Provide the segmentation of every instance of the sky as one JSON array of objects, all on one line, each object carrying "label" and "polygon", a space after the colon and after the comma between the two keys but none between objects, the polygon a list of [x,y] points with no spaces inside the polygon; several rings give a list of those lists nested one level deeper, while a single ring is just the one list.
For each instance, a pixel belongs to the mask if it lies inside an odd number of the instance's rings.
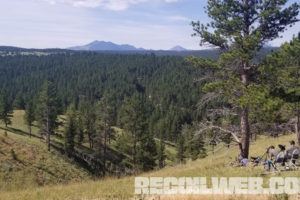
[{"label": "sky", "polygon": [[[189,49],[197,49],[208,48],[199,46],[199,38],[191,36],[193,32],[190,22],[199,20],[203,23],[209,22],[209,18],[206,16],[204,8],[206,4],[207,0],[0,0],[0,45],[24,47],[27,48],[63,48],[86,44],[95,40],[104,41],[110,41],[119,44],[128,44],[149,49],[168,49],[174,46],[179,45]],[[297,24],[284,33],[281,38],[270,43],[269,45],[278,46],[284,42],[290,40],[300,29],[300,23]],[[289,3],[295,2],[298,0],[289,0]]]}]

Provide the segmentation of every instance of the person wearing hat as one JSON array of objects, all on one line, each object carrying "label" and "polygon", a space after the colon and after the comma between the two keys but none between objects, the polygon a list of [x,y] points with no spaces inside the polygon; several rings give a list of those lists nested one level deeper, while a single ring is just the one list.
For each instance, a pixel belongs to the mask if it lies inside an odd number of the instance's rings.
[{"label": "person wearing hat", "polygon": [[[288,143],[290,143],[290,147],[287,149],[286,154],[287,159],[298,159],[299,157],[299,153],[300,153],[299,149],[300,148],[295,145],[295,141],[293,140]],[[295,160],[292,161],[295,162]]]},{"label": "person wearing hat", "polygon": [[286,157],[286,150],[285,145],[283,145],[279,144],[278,147],[279,147],[279,151],[276,157],[275,162],[277,163],[281,163],[283,167],[284,165],[285,167]]}]

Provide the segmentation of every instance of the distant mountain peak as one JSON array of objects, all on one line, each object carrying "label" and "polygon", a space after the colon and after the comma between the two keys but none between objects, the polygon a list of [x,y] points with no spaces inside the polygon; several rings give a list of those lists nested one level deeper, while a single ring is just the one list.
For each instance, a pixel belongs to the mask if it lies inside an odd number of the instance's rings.
[{"label": "distant mountain peak", "polygon": [[175,46],[169,50],[173,51],[188,51],[188,50],[181,46],[177,45],[178,46]]},{"label": "distant mountain peak", "polygon": [[90,51],[133,51],[142,50],[144,49],[134,47],[134,46],[127,44],[121,44],[121,45],[113,43],[109,41],[100,41],[96,40],[86,45],[80,46],[78,46],[67,48],[73,50]]}]

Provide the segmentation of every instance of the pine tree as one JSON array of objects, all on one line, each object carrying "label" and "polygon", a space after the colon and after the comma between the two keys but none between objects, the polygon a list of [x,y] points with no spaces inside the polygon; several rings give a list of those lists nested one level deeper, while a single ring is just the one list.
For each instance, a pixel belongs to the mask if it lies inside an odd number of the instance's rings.
[{"label": "pine tree", "polygon": [[28,101],[28,102],[25,107],[25,113],[24,120],[28,127],[29,131],[30,138],[32,135],[32,129],[33,123],[35,120],[35,116],[34,109],[32,101]]},{"label": "pine tree", "polygon": [[46,144],[47,142],[48,151],[50,151],[51,143],[51,135],[54,134],[55,129],[58,127],[57,117],[58,115],[58,106],[59,108],[58,101],[56,95],[56,90],[52,82],[46,81],[43,85],[41,90],[39,94],[37,107],[36,114],[37,114],[36,118],[38,122],[38,126],[40,130],[40,133],[46,137]]},{"label": "pine tree", "polygon": [[164,142],[162,138],[161,137],[158,145],[157,156],[158,164],[159,168],[163,168],[165,165],[166,156],[165,151],[165,146]]},{"label": "pine tree", "polygon": [[7,130],[6,130],[9,124],[10,126],[11,122],[12,124],[11,119],[13,117],[13,113],[12,106],[10,105],[6,94],[2,94],[1,96],[0,94],[0,119],[5,125],[5,135],[7,135]]},{"label": "pine tree", "polygon": [[290,104],[294,104],[294,113],[290,113],[291,115],[296,116],[297,119],[295,128],[298,140],[298,144],[300,145],[300,56],[300,38],[294,38],[290,43],[286,43],[277,51],[269,56],[265,61],[263,66],[260,70],[262,75],[262,79],[264,83],[268,84],[272,94],[276,97],[281,99]]},{"label": "pine tree", "polygon": [[18,109],[22,109],[22,110],[26,108],[26,103],[21,93],[18,93],[15,98],[14,103],[14,107]]},{"label": "pine tree", "polygon": [[68,156],[71,156],[73,154],[74,150],[75,142],[75,138],[77,130],[77,126],[76,113],[74,106],[71,105],[68,110],[67,112],[67,116],[65,128],[64,132],[65,146],[65,152],[66,152]]},{"label": "pine tree", "polygon": [[102,157],[104,165],[104,168],[106,168],[108,142],[110,139],[112,134],[113,116],[113,112],[111,107],[109,104],[107,97],[104,96],[98,103],[96,107],[97,109],[97,113],[96,111],[97,116],[96,123],[97,128],[96,139],[98,152],[101,157]]},{"label": "pine tree", "polygon": [[[153,148],[153,140],[154,142],[153,136],[149,133],[147,117],[147,105],[145,97],[143,94],[135,94],[130,98],[126,99],[124,103],[120,112],[120,120],[121,124],[125,131],[131,135],[132,141],[132,150],[131,154],[134,166],[137,171],[140,168],[146,168],[150,167],[152,162],[155,157],[152,155],[156,153],[156,148]],[[145,165],[143,165],[143,162],[148,163]]]},{"label": "pine tree", "polygon": [[142,135],[137,145],[137,150],[136,161],[138,169],[145,171],[152,170],[156,166],[155,159],[157,156],[157,154],[156,143],[155,143],[153,135],[151,134],[146,130],[145,131]]},{"label": "pine tree", "polygon": [[177,158],[179,163],[183,163],[185,160],[185,140],[183,136],[181,135],[180,135],[177,142]]},{"label": "pine tree", "polygon": [[159,142],[157,146],[157,154],[158,166],[159,168],[163,168],[165,165],[165,161],[167,157],[165,153],[165,147],[164,136],[165,126],[165,122],[162,120],[161,119],[158,123],[157,130],[159,138]]},{"label": "pine tree", "polygon": [[[219,71],[222,76],[222,80],[218,80],[214,83],[210,83],[209,88],[227,95],[233,105],[238,107],[240,119],[241,140],[240,147],[241,155],[248,159],[250,138],[251,137],[249,117],[249,110],[252,98],[255,98],[254,92],[260,86],[253,86],[253,76],[257,71],[257,65],[253,61],[256,54],[266,43],[279,37],[280,33],[284,31],[286,27],[291,26],[298,21],[298,16],[300,4],[296,2],[287,7],[287,0],[276,1],[266,0],[268,1],[246,0],[239,1],[215,0],[208,0],[207,12],[212,22],[206,25],[199,22],[192,22],[196,36],[200,36],[202,44],[209,44],[221,48],[224,52],[219,61],[218,65],[213,65],[214,69]],[[198,65],[202,66],[206,64],[198,61]]]},{"label": "pine tree", "polygon": [[193,139],[192,140],[189,145],[191,146],[191,150],[190,152],[191,156],[190,154],[192,160],[196,160],[196,159],[205,157],[206,155],[205,142],[204,144],[203,138],[199,135],[195,135]]},{"label": "pine tree", "polygon": [[182,136],[180,137],[184,137],[185,141],[184,147],[186,156],[192,159],[192,160],[196,160],[196,159],[205,157],[206,155],[205,143],[204,140],[203,135],[197,133],[196,130],[197,127],[195,125],[191,125],[185,124],[182,127],[181,134]]},{"label": "pine tree", "polygon": [[85,135],[84,126],[84,122],[82,114],[79,110],[77,113],[77,130],[76,139],[77,143],[82,144],[84,140],[84,133]]},{"label": "pine tree", "polygon": [[99,130],[101,130],[103,134],[104,150],[104,152],[102,153],[106,154],[107,146],[108,140],[109,142],[112,136],[112,126],[114,121],[113,110],[109,103],[107,98],[105,97],[103,97],[99,103],[98,106],[98,122]]},{"label": "pine tree", "polygon": [[89,146],[92,150],[94,146],[94,137],[96,133],[96,111],[94,103],[91,101],[86,99],[82,99],[81,103],[80,101],[79,111],[80,109],[79,115],[81,115],[82,121],[82,123],[84,132],[88,139],[89,145]]}]

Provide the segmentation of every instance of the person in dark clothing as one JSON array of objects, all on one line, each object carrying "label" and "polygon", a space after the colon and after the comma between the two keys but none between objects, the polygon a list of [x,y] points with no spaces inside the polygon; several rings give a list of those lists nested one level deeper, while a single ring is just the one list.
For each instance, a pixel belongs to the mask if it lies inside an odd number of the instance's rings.
[{"label": "person in dark clothing", "polygon": [[279,151],[277,155],[276,154],[275,162],[277,163],[281,163],[283,167],[284,165],[285,167],[285,163],[287,159],[286,156],[286,150],[285,145],[283,145],[279,144],[278,146],[280,150]]},{"label": "person in dark clothing", "polygon": [[299,146],[298,148],[295,144],[295,141],[291,140],[293,141],[290,141],[290,148],[287,149],[286,154],[286,158],[288,159],[292,159],[293,164],[295,164],[296,161],[299,157],[299,152],[300,154]]}]

